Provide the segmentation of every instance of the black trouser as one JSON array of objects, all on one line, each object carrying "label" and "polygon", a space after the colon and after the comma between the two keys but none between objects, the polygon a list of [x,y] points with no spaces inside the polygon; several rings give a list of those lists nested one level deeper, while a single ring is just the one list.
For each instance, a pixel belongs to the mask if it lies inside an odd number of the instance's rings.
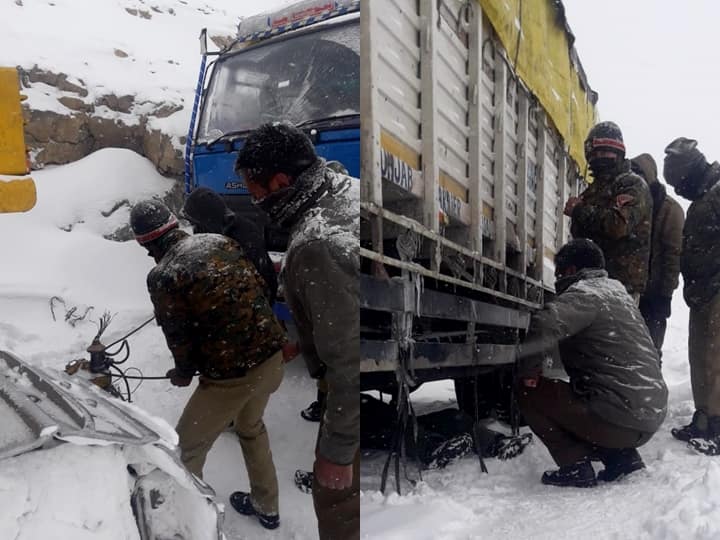
[{"label": "black trouser", "polygon": [[653,435],[611,424],[589,410],[587,404],[575,394],[569,384],[563,381],[541,378],[535,388],[524,387],[520,390],[518,399],[521,411],[533,432],[543,441],[556,463],[561,467],[570,465],[598,454],[598,448],[636,448],[646,443]]},{"label": "black trouser", "polygon": [[658,317],[652,314],[644,313],[643,316],[647,327],[654,345],[662,358],[662,348],[666,331],[667,323],[667,319],[662,317]]}]

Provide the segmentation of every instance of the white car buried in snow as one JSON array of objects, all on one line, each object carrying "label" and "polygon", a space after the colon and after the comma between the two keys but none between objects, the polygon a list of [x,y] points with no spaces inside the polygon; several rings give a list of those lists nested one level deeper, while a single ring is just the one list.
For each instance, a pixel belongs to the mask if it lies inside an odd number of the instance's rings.
[{"label": "white car buried in snow", "polygon": [[177,456],[175,432],[161,420],[153,419],[138,408],[115,399],[88,382],[61,373],[34,368],[8,352],[0,351],[0,539],[32,540],[43,538],[82,540],[88,539],[157,540],[223,540],[223,508],[215,503],[213,490],[186,470]]}]

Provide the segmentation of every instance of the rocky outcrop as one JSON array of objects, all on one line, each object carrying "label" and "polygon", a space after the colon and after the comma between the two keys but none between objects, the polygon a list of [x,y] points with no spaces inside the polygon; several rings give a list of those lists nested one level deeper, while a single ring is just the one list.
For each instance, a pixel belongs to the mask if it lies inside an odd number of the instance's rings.
[{"label": "rocky outcrop", "polygon": [[[94,99],[90,98],[82,80],[73,80],[64,73],[54,73],[36,68],[20,72],[24,88],[30,89],[34,84],[41,83],[52,87],[63,112],[26,108],[26,143],[30,151],[33,168],[39,168],[51,164],[63,164],[75,161],[97,150],[108,147],[114,147],[130,149],[148,158],[162,175],[178,178],[182,178],[184,167],[181,148],[184,143],[184,137],[174,137],[151,126],[154,118],[165,118],[182,110],[184,106],[173,103],[138,103],[133,95],[105,94]],[[136,114],[136,107],[142,110],[142,114]]]}]

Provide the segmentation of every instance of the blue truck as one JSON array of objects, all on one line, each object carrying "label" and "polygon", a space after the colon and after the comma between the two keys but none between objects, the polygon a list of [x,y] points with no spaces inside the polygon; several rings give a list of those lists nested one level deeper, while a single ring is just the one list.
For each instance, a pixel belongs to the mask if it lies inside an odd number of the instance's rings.
[{"label": "blue truck", "polygon": [[[289,121],[304,130],[312,139],[320,156],[343,164],[351,176],[359,177],[360,171],[360,57],[359,0],[305,0],[272,13],[245,18],[239,22],[237,40],[219,52],[207,52],[205,30],[201,35],[202,62],[186,149],[185,180],[187,193],[198,186],[206,186],[223,195],[230,206],[243,213],[253,212],[249,195],[242,178],[235,173],[233,166],[247,133],[267,122]],[[272,249],[282,251],[282,246],[272,245]]]}]

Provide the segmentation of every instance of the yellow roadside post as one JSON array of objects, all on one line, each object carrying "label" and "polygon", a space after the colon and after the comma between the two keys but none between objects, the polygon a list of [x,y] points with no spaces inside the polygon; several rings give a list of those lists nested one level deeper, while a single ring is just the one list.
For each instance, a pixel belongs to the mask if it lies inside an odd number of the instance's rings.
[{"label": "yellow roadside post", "polygon": [[24,125],[21,102],[25,98],[20,93],[18,74],[16,68],[0,68],[0,213],[15,212],[24,212],[33,208],[36,202],[36,188],[33,179],[27,175],[29,171],[24,138]]}]

